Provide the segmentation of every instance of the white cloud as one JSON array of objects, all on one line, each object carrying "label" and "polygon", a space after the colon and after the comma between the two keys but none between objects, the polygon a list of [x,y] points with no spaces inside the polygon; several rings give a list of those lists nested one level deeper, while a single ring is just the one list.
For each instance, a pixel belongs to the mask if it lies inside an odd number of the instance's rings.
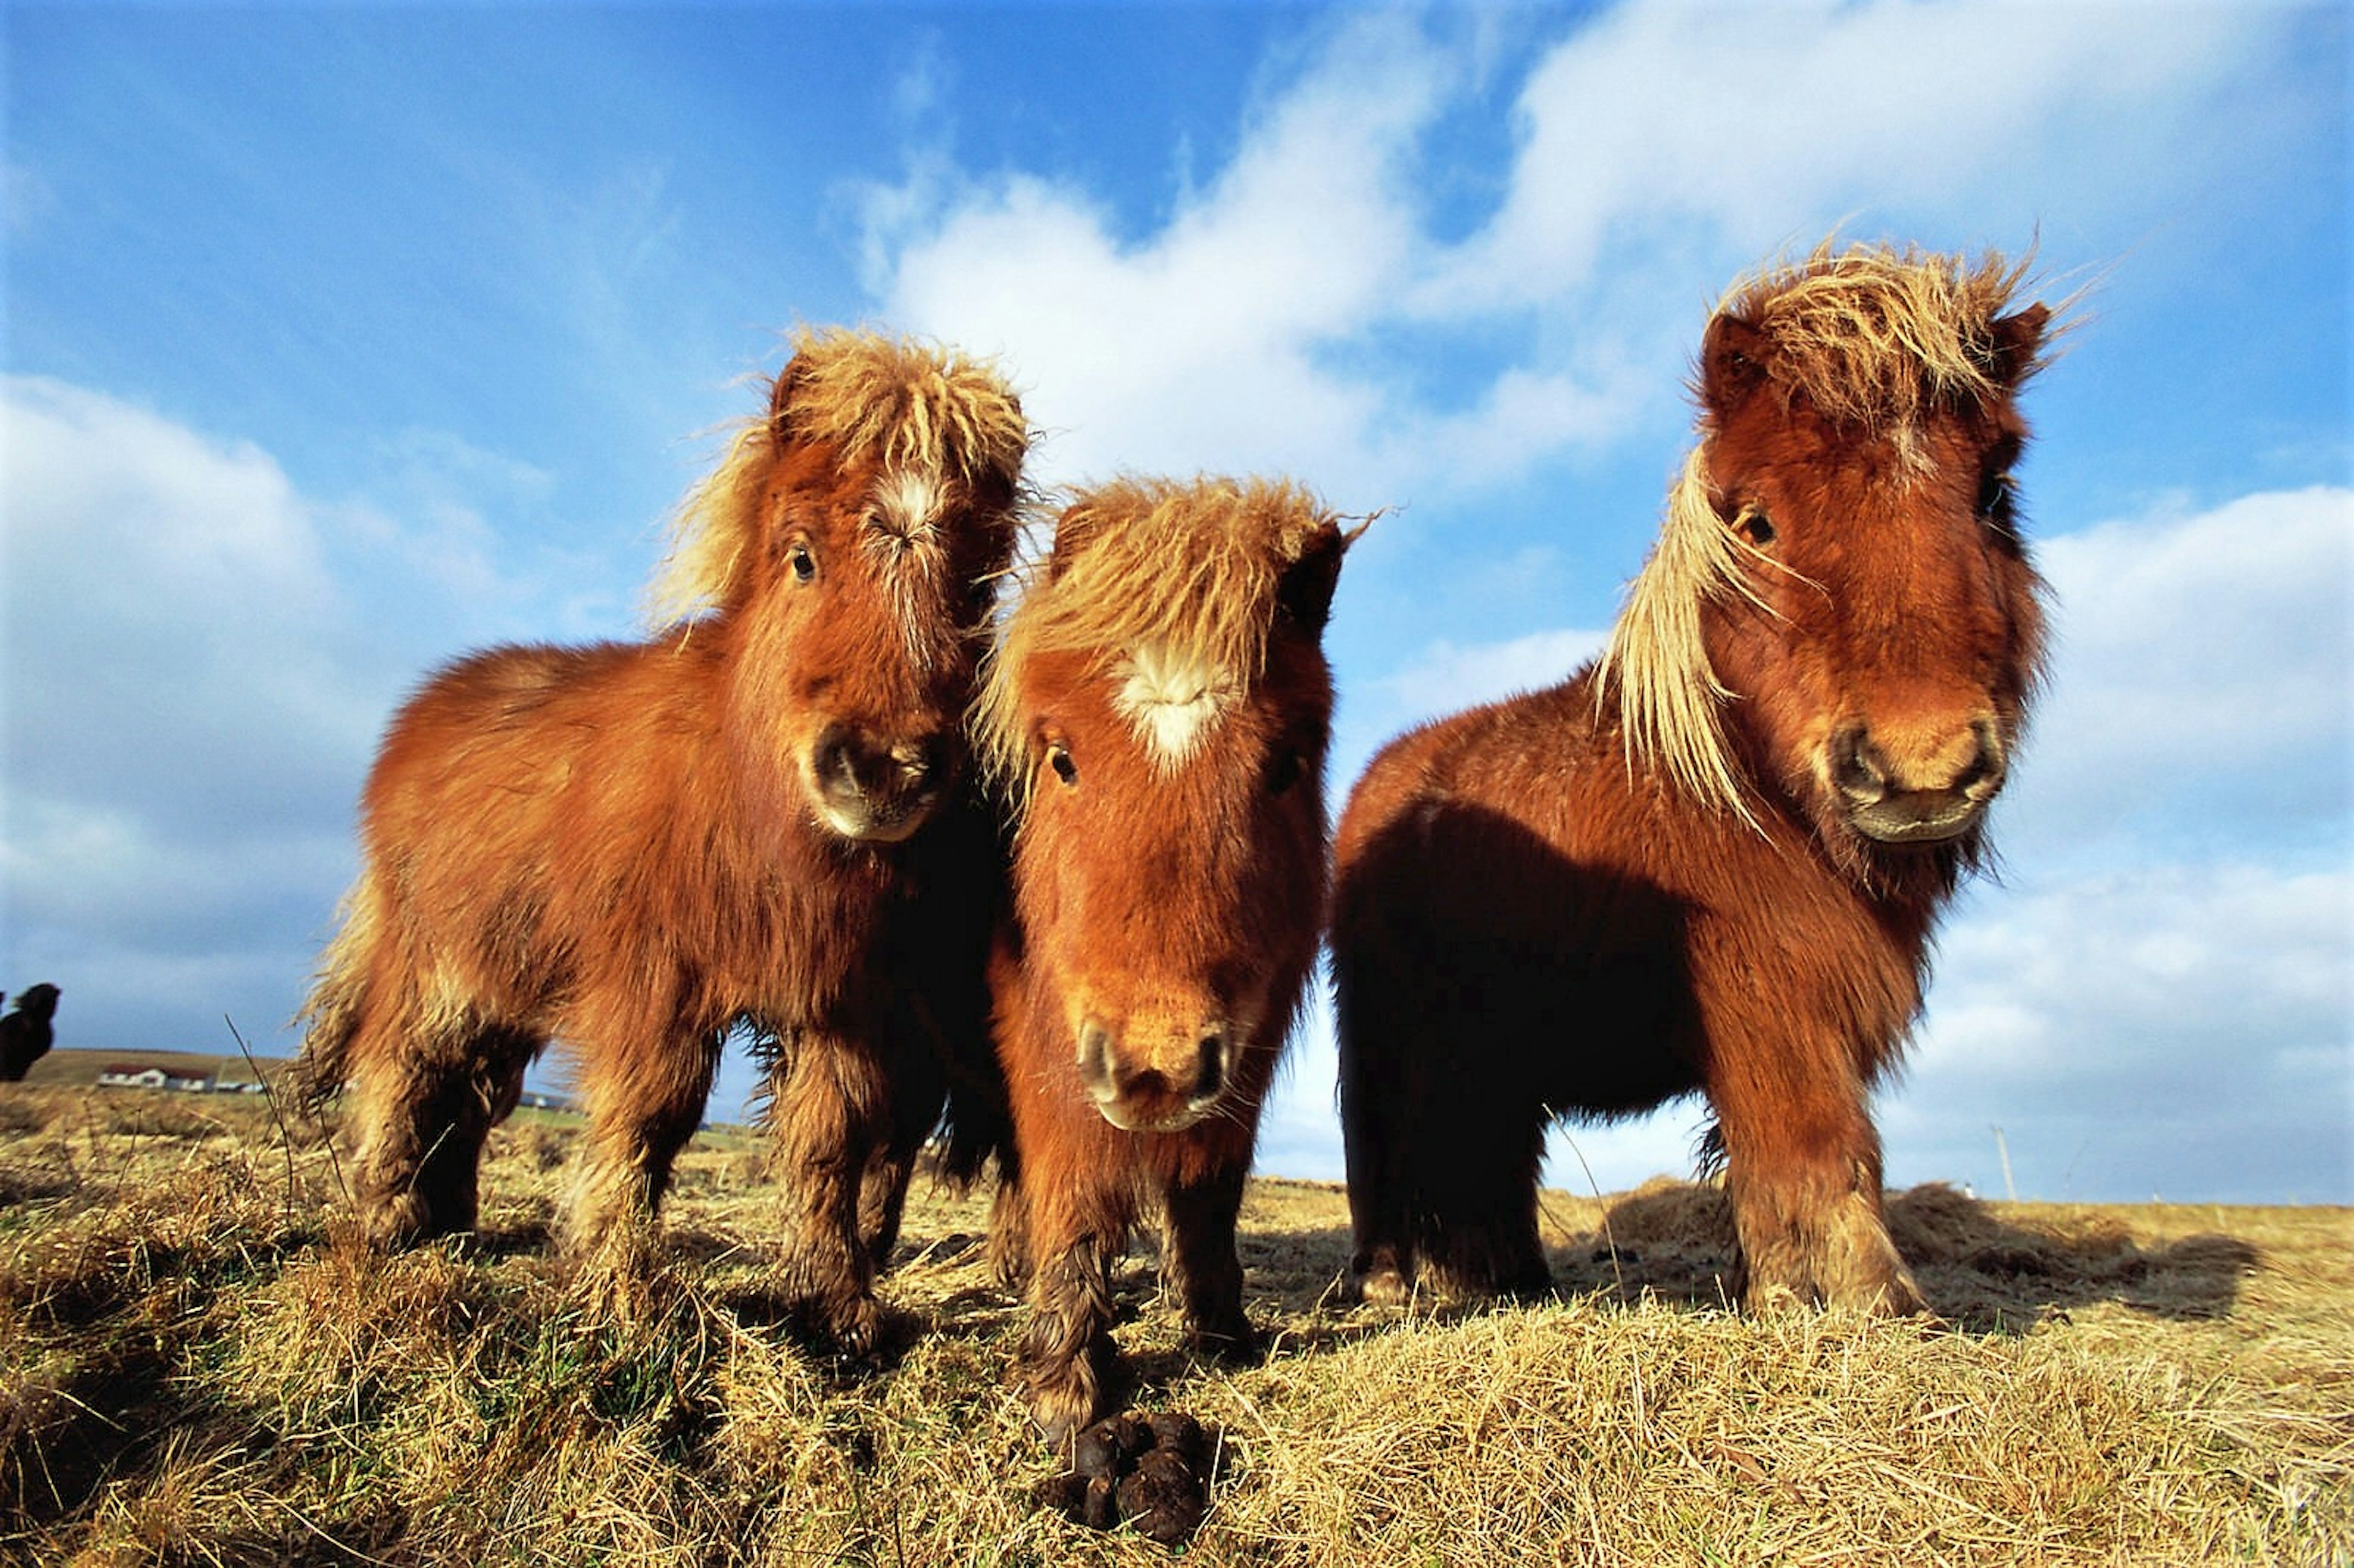
[{"label": "white cloud", "polygon": [[[1405,163],[1416,134],[1437,105],[1441,72],[1408,25],[1387,19],[1346,29],[1325,61],[1253,123],[1235,161],[1145,244],[1122,245],[1109,216],[1083,193],[1024,174],[960,189],[928,230],[913,236],[890,268],[885,302],[895,322],[1005,357],[1026,386],[1032,418],[1057,435],[1041,463],[1060,481],[1129,469],[1182,471],[1284,467],[1330,472],[1336,458],[1360,460],[1385,401],[1383,390],[1325,366],[1318,352],[1374,321],[1405,276],[1417,238]],[[906,201],[875,192],[870,209],[904,224]],[[1338,498],[1367,507],[1387,497]]]},{"label": "white cloud", "polygon": [[1818,3],[1767,8],[1638,3],[1582,21],[1529,69],[1517,98],[1518,149],[1493,209],[1466,213],[1454,125],[1493,71],[1494,28],[1445,28],[1395,14],[1351,18],[1246,122],[1231,164],[1180,191],[1165,223],[1134,238],[1097,196],[1035,169],[965,175],[938,140],[912,136],[904,182],[856,192],[867,281],[894,322],[1002,355],[1028,388],[1033,417],[1054,435],[1036,464],[1057,482],[1110,471],[1283,469],[1312,477],[1352,510],[1493,492],[1552,457],[1594,451],[1670,407],[1711,292],[1763,253],[1811,240],[1845,215],[1968,215],[1954,243],[2025,245],[2044,210],[2147,213],[2215,156],[2211,125],[2264,112],[2234,98],[2252,58],[2276,47],[2274,19],[2219,8],[2130,18],[2105,7]]},{"label": "white cloud", "polygon": [[2129,1199],[2182,1187],[2190,1137],[2220,1152],[2200,1181],[2202,1197],[2344,1202],[2354,1199],[2354,1169],[2349,1163],[2354,1100],[2354,880],[2342,871],[2292,873],[2237,863],[2161,866],[1988,897],[1949,931],[1909,1076],[1884,1114],[1893,1171],[1964,1180],[1997,1192],[1990,1127],[2002,1126],[2021,1196]]},{"label": "white cloud", "polygon": [[2035,714],[2012,791],[1999,810],[1998,834],[2021,866],[2048,856],[2077,863],[2146,859],[2153,840],[2274,848],[2331,841],[2354,808],[2354,491],[2318,487],[2247,496],[2200,514],[2111,523],[2045,542],[2039,559],[2054,589],[2056,641],[2049,690]]},{"label": "white cloud", "polygon": [[412,437],[386,449],[395,506],[323,506],[302,495],[276,459],[249,442],[210,439],[149,410],[54,380],[14,376],[0,384],[0,691],[5,793],[0,793],[0,885],[5,887],[6,987],[47,978],[67,988],[71,1034],[86,1044],[178,1043],[186,1017],[232,1012],[258,1044],[290,1015],[353,858],[353,809],[369,756],[394,702],[429,660],[456,653],[453,605],[514,597],[489,564],[491,528],[467,498],[470,491],[530,495],[545,482],[531,471],[448,440]]},{"label": "white cloud", "polygon": [[1379,683],[1389,705],[1404,723],[1414,723],[1456,712],[1467,707],[1555,684],[1599,651],[1606,633],[1584,628],[1543,631],[1502,642],[1463,646],[1442,641],[1432,645],[1416,662]]},{"label": "white cloud", "polygon": [[[2179,180],[2218,90],[2267,31],[2226,8],[2175,8],[2155,17],[2097,5],[1843,5],[1815,1],[1764,7],[1657,3],[1623,5],[1573,34],[1531,71],[1518,103],[1519,149],[1509,194],[1496,215],[1422,291],[1417,304],[1436,313],[1535,302],[1585,286],[1634,222],[1647,247],[1697,225],[1741,254],[1754,254],[1816,238],[1802,228],[1863,207],[1980,208],[2019,185],[2101,208],[2151,187],[2142,172]],[[2064,125],[2076,167],[2053,168],[2042,155]]]},{"label": "white cloud", "polygon": [[189,821],[239,801],[246,810],[276,811],[364,752],[380,714],[355,709],[354,692],[335,662],[339,596],[328,572],[315,519],[275,461],[248,443],[215,443],[152,413],[54,381],[11,376],[5,392],[8,783],[12,797],[58,795]]}]

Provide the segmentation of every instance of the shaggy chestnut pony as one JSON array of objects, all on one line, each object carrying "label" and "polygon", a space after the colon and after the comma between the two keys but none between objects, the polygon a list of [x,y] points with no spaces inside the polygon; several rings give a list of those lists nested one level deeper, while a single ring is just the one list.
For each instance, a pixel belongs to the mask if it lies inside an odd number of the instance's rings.
[{"label": "shaggy chestnut pony", "polygon": [[907,1164],[939,1111],[945,1082],[922,1006],[932,964],[912,912],[934,867],[928,821],[957,794],[969,751],[961,735],[995,582],[1010,560],[1028,430],[1017,399],[990,367],[930,347],[856,332],[801,333],[759,416],[684,505],[652,598],[663,629],[646,643],[493,649],[436,674],[395,718],[362,800],[363,869],[309,1003],[302,1071],[316,1094],[349,1084],[358,1149],[354,1191],[370,1237],[391,1246],[472,1228],[483,1137],[515,1103],[525,1065],[553,1040],[569,1059],[590,1125],[561,1234],[570,1253],[626,1266],[644,1239],[679,1150],[698,1125],[726,1034],[746,1025],[768,1050],[776,1165],[784,1194],[784,1290],[849,1349],[872,1338],[874,1264],[888,1245]]},{"label": "shaggy chestnut pony", "polygon": [[1112,1351],[1111,1270],[1138,1219],[1157,1205],[1165,1218],[1162,1272],[1204,1349],[1235,1357],[1254,1351],[1235,1248],[1236,1218],[1265,1096],[1314,959],[1327,886],[1322,771],[1333,694],[1320,640],[1347,543],[1331,513],[1288,483],[1210,481],[1116,482],[1078,496],[1059,517],[1052,547],[1009,620],[985,676],[976,744],[1014,800],[1011,918],[992,969],[997,1040],[1015,1132],[997,1210],[998,1245],[1026,1236],[1031,1315],[1022,1357],[1033,1413],[1056,1442],[1101,1414]]},{"label": "shaggy chestnut pony", "polygon": [[1737,1287],[1754,1308],[1787,1298],[1903,1314],[1924,1306],[1882,1218],[1882,1157],[1867,1097],[1898,1055],[1921,1003],[1933,923],[1961,875],[1982,858],[1985,810],[2003,784],[2042,648],[2041,590],[2015,518],[2011,473],[2027,433],[2013,399],[2037,365],[2050,312],[2012,303],[2024,270],[2005,261],[1829,247],[1736,283],[1707,323],[1697,376],[1701,440],[1670,492],[1665,525],[1600,659],[1557,686],[1427,725],[1391,743],[1355,788],[1338,832],[1333,947],[1355,1281],[1368,1300],[1545,1290],[1534,1192],[1548,1121],[1634,1114],[1695,1089],[1707,1097],[1738,1226]]}]

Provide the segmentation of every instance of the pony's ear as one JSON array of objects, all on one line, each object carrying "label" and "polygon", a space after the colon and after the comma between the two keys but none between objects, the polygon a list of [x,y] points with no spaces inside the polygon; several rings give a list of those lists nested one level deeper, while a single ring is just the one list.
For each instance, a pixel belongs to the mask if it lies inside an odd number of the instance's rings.
[{"label": "pony's ear", "polygon": [[1056,518],[1052,543],[1042,568],[1042,583],[1051,583],[1059,579],[1070,562],[1081,550],[1086,541],[1098,527],[1101,520],[1094,509],[1082,501],[1067,506]]},{"label": "pony's ear", "polygon": [[1988,372],[2000,387],[2014,387],[2034,366],[2052,313],[2039,302],[2012,314],[1997,318],[1991,324],[1993,344]]},{"label": "pony's ear", "polygon": [[777,376],[772,385],[769,416],[771,427],[779,430],[783,429],[789,407],[806,378],[807,371],[801,356],[796,354]]},{"label": "pony's ear", "polygon": [[1705,406],[1722,415],[1740,406],[1765,383],[1770,343],[1766,334],[1755,324],[1728,314],[1713,316],[1703,337],[1701,359],[1700,395]]},{"label": "pony's ear", "polygon": [[1352,535],[1343,534],[1337,526],[1322,530],[1299,558],[1285,568],[1277,588],[1278,613],[1312,636],[1320,635],[1328,622],[1343,556]]}]

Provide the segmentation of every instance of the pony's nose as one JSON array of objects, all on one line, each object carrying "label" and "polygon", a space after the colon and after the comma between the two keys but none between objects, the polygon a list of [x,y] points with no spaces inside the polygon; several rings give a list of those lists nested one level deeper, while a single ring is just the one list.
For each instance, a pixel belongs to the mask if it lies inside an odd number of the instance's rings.
[{"label": "pony's nose", "polygon": [[1156,1047],[1137,1048],[1126,1043],[1101,1021],[1089,1017],[1078,1030],[1076,1065],[1081,1087],[1108,1122],[1128,1130],[1173,1131],[1196,1122],[1225,1093],[1232,1068],[1231,1039],[1223,1022],[1206,1022],[1192,1032],[1179,1031]]},{"label": "pony's nose", "polygon": [[1978,718],[1942,733],[1893,736],[1860,723],[1840,727],[1829,740],[1826,768],[1849,821],[1866,836],[1892,842],[1935,841],[1957,835],[1974,823],[2005,781],[2007,763],[2000,738],[1990,719]]},{"label": "pony's nose", "polygon": [[836,830],[848,837],[893,840],[905,837],[921,824],[943,793],[954,756],[948,736],[937,734],[891,739],[879,738],[852,725],[835,724],[822,731],[813,749],[812,765],[824,815]]}]

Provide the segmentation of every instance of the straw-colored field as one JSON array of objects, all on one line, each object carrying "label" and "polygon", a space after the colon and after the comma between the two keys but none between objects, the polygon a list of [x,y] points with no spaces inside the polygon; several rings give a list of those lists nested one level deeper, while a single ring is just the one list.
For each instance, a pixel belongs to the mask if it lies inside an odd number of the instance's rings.
[{"label": "straw-colored field", "polygon": [[[494,1139],[482,1245],[376,1260],[348,1246],[329,1147],[255,1099],[0,1086],[0,1559],[38,1563],[1151,1563],[1172,1554],[1130,1532],[1092,1533],[1034,1505],[1033,1488],[1056,1467],[1008,1389],[1019,1307],[987,1285],[976,1241],[984,1204],[918,1185],[897,1270],[885,1284],[893,1332],[879,1367],[841,1368],[796,1350],[768,1302],[758,1145],[707,1134],[688,1157],[670,1213],[673,1273],[631,1308],[576,1292],[545,1253],[571,1127],[525,1118]],[[1600,1202],[1548,1197],[1560,1303],[1437,1317],[1336,1307],[1327,1291],[1345,1259],[1346,1202],[1332,1186],[1264,1182],[1245,1213],[1252,1314],[1276,1344],[1266,1365],[1232,1374],[1191,1364],[1140,1247],[1124,1273],[1122,1340],[1139,1376],[1138,1404],[1187,1409],[1224,1429],[1227,1464],[1186,1560],[1212,1563],[2346,1562],[2354,1556],[2354,1229],[2347,1211],[1993,1205],[1933,1188],[1896,1198],[1898,1236],[1948,1329],[1805,1315],[1762,1322],[1725,1312],[1717,1299],[1725,1213],[1710,1190],[1668,1185]]]}]

